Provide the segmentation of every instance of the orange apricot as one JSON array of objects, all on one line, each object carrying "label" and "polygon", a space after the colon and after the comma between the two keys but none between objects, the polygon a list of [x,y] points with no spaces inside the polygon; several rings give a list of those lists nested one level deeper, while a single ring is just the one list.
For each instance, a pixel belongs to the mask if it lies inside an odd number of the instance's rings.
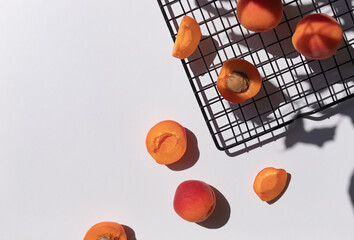
[{"label": "orange apricot", "polygon": [[215,194],[211,186],[204,182],[197,180],[189,180],[183,182],[178,186],[176,190],[173,204],[175,212],[183,219],[192,222],[201,222],[207,219],[215,209],[216,201]]},{"label": "orange apricot", "polygon": [[259,91],[261,89],[262,81],[261,77],[256,67],[252,64],[247,61],[242,59],[238,59],[234,58],[226,61],[223,65],[220,72],[219,76],[217,80],[217,88],[221,95],[228,101],[234,103],[240,103],[246,100],[255,96]]},{"label": "orange apricot", "polygon": [[296,50],[304,56],[309,59],[318,59],[316,60],[326,59],[332,56],[336,52],[342,41],[343,35],[342,29],[339,23],[333,18],[325,14],[319,13],[314,13],[304,17],[304,18],[300,20],[296,27],[295,32],[292,38],[292,42]]},{"label": "orange apricot", "polygon": [[123,227],[118,223],[112,222],[100,222],[91,227],[86,234],[84,238],[84,240],[127,240],[127,237]]},{"label": "orange apricot", "polygon": [[236,8],[237,16],[239,21],[242,26],[251,31],[258,32],[264,32],[272,29],[276,27],[280,22],[282,17],[283,11],[283,6],[281,0],[238,0]]},{"label": "orange apricot", "polygon": [[185,130],[183,126],[176,122],[171,120],[166,120],[161,122],[160,122],[153,126],[148,133],[146,139],[146,146],[149,153],[155,160],[157,163],[167,165],[175,162],[182,158],[186,150],[187,144],[187,139]]},{"label": "orange apricot", "polygon": [[196,20],[188,16],[184,16],[182,19],[173,48],[172,56],[180,59],[184,59],[188,57],[195,51],[199,44],[201,37],[201,30],[199,25],[196,21]]},{"label": "orange apricot", "polygon": [[258,173],[254,181],[253,187],[254,191],[259,197],[262,201],[270,201],[276,198],[284,189],[286,185],[287,179],[287,172],[283,169],[278,169],[271,167],[267,167]]}]

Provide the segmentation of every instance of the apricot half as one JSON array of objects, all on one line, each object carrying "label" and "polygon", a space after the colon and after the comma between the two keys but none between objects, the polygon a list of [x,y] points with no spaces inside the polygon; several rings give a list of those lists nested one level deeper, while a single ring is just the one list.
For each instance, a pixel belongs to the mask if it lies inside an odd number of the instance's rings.
[{"label": "apricot half", "polygon": [[188,57],[195,51],[199,44],[201,37],[201,30],[199,25],[196,21],[196,20],[188,16],[184,16],[181,21],[173,49],[172,56],[180,59],[184,59]]},{"label": "apricot half", "polygon": [[189,180],[183,182],[177,187],[173,203],[175,212],[183,219],[192,222],[201,222],[207,219],[211,214],[215,208],[216,200],[215,194],[213,190],[210,185],[202,181],[196,180]]},{"label": "apricot half", "polygon": [[270,201],[275,199],[284,189],[286,185],[287,181],[287,172],[283,169],[278,169],[271,167],[267,167],[258,173],[254,181],[253,187],[254,191],[262,201]]},{"label": "apricot half", "polygon": [[258,32],[264,32],[271,29],[275,28],[280,22],[282,17],[283,11],[283,6],[281,0],[238,0],[236,8],[237,16],[239,21],[242,26],[251,31]]},{"label": "apricot half", "polygon": [[182,158],[186,150],[187,144],[187,139],[185,130],[183,126],[176,122],[171,120],[166,120],[161,122],[160,122],[153,126],[148,133],[146,139],[146,146],[149,153],[155,160],[158,164],[170,164],[175,162]]},{"label": "apricot half", "polygon": [[309,59],[318,59],[316,60],[326,59],[332,56],[336,52],[342,41],[343,35],[342,29],[339,23],[333,18],[325,14],[319,13],[314,13],[304,17],[304,18],[300,20],[296,27],[295,32],[292,38],[292,42],[296,50],[304,56]]},{"label": "apricot half", "polygon": [[217,88],[221,95],[228,101],[234,103],[240,103],[246,100],[255,96],[259,91],[261,89],[262,81],[261,77],[256,67],[252,64],[247,61],[242,59],[238,59],[234,58],[226,61],[223,65],[220,72],[217,82]]},{"label": "apricot half", "polygon": [[118,223],[112,222],[100,222],[91,227],[86,234],[84,238],[84,240],[127,240],[127,237],[123,227]]}]

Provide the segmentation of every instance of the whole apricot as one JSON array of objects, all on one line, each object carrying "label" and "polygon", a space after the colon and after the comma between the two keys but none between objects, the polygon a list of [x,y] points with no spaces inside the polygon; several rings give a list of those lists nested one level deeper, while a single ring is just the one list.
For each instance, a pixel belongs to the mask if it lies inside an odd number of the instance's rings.
[{"label": "whole apricot", "polygon": [[185,152],[187,147],[187,139],[185,130],[183,126],[176,122],[171,120],[166,120],[158,123],[151,128],[148,133],[146,139],[146,146],[149,153],[157,163],[165,165],[173,163],[181,159]]},{"label": "whole apricot", "polygon": [[84,240],[127,240],[127,237],[123,227],[118,223],[114,222],[100,222],[91,227],[86,234],[84,238]]},{"label": "whole apricot", "polygon": [[333,18],[325,14],[319,13],[314,13],[304,17],[304,18],[300,20],[296,27],[295,33],[294,33],[292,38],[292,42],[295,48],[298,52],[304,56],[309,59],[318,59],[316,60],[326,59],[332,56],[336,52],[342,41],[343,35],[342,29],[339,23]]},{"label": "whole apricot", "polygon": [[201,222],[207,219],[211,214],[215,208],[216,200],[215,194],[211,186],[206,183],[202,181],[196,180],[190,180],[183,182],[178,186],[176,190],[173,204],[175,212],[183,219],[192,222]]},{"label": "whole apricot", "polygon": [[254,181],[253,187],[254,191],[262,201],[270,201],[274,199],[279,196],[279,195],[284,189],[286,185],[287,179],[287,172],[283,169],[278,169],[271,167],[267,167],[258,173]]},{"label": "whole apricot", "polygon": [[283,11],[283,5],[281,0],[238,0],[236,8],[237,16],[239,21],[242,26],[251,31],[258,32],[264,32],[272,29],[276,27],[280,22],[282,17]]}]

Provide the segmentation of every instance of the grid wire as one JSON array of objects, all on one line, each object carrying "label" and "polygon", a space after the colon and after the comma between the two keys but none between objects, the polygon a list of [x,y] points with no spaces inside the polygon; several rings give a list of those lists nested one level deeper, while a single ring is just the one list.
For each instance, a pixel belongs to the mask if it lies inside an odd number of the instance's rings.
[{"label": "grid wire", "polygon": [[[216,147],[220,150],[226,150],[263,136],[288,125],[296,119],[318,112],[335,105],[354,96],[354,16],[353,3],[349,0],[307,0],[297,1],[283,0],[283,17],[280,23],[275,29],[262,33],[251,32],[242,27],[237,19],[236,10],[237,1],[233,0],[157,0],[173,40],[175,41],[181,19],[186,15],[193,17],[199,23],[202,33],[201,40],[197,50],[187,59],[181,60],[195,96]],[[304,16],[316,12],[325,13],[335,18],[343,28],[343,41],[334,56],[328,59],[319,61],[306,59],[295,50],[292,44],[291,39],[297,24]],[[235,57],[244,59],[254,64],[262,75],[262,89],[255,97],[240,104],[233,104],[223,99],[216,87],[217,78],[223,63],[227,60]]]}]

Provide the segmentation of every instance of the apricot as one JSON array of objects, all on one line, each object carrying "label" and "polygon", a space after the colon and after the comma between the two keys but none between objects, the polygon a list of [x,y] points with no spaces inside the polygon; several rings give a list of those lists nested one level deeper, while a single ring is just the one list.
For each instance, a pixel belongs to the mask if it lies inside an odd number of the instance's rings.
[{"label": "apricot", "polygon": [[272,29],[276,27],[280,22],[282,17],[283,11],[283,6],[281,0],[238,0],[236,8],[237,16],[239,21],[242,26],[251,31],[258,32],[264,32]]},{"label": "apricot", "polygon": [[171,120],[165,120],[154,125],[149,131],[146,138],[146,146],[149,153],[157,163],[165,165],[173,163],[181,159],[184,154],[186,150],[187,144],[187,139],[185,130],[183,126],[176,122]]},{"label": "apricot", "polygon": [[256,67],[252,64],[247,61],[242,59],[238,59],[234,58],[226,61],[223,65],[220,72],[219,76],[217,80],[217,88],[221,95],[228,101],[234,103],[240,103],[248,99],[253,97],[260,91],[262,83],[261,77]]},{"label": "apricot", "polygon": [[175,194],[173,203],[175,212],[183,219],[192,222],[201,222],[207,219],[211,214],[215,208],[216,200],[215,194],[211,186],[204,182],[197,180],[189,180],[181,183],[177,188]]},{"label": "apricot", "polygon": [[201,30],[199,25],[196,21],[196,20],[188,16],[184,16],[181,21],[173,49],[172,56],[180,59],[184,59],[188,57],[195,51],[199,44],[201,37]]},{"label": "apricot", "polygon": [[86,234],[84,238],[84,240],[127,240],[127,237],[123,227],[118,223],[112,222],[100,222],[91,227]]},{"label": "apricot", "polygon": [[321,13],[314,13],[304,17],[304,18],[300,20],[296,27],[295,32],[292,38],[292,42],[295,48],[298,52],[304,56],[309,59],[315,59],[317,60],[326,59],[332,56],[336,52],[340,45],[342,41],[343,35],[342,29],[339,23],[333,18],[325,14]]},{"label": "apricot", "polygon": [[283,169],[278,169],[271,167],[267,167],[258,173],[254,181],[253,187],[254,191],[262,201],[270,201],[275,199],[284,189],[286,185],[287,181],[287,172]]}]

